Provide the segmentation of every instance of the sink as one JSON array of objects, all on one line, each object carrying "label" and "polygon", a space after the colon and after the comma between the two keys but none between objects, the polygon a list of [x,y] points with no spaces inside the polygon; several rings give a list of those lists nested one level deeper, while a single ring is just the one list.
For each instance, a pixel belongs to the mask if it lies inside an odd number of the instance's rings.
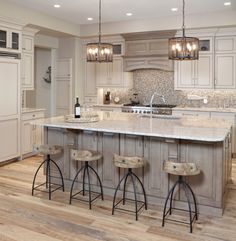
[{"label": "sink", "polygon": [[181,118],[181,116],[167,115],[162,115],[152,114],[154,115],[146,114],[146,115],[144,114],[142,115],[140,115],[140,117],[149,118],[165,119],[172,120],[176,120]]}]

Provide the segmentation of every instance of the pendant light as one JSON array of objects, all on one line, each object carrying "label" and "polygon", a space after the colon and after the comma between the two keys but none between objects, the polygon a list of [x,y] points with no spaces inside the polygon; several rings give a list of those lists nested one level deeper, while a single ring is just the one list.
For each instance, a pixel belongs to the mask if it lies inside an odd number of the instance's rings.
[{"label": "pendant light", "polygon": [[199,39],[194,37],[186,37],[185,34],[185,0],[183,0],[183,18],[182,33],[182,37],[178,37],[170,38],[169,41],[169,59],[176,60],[197,60],[199,57]]},{"label": "pendant light", "polygon": [[113,45],[108,43],[102,43],[101,40],[101,0],[99,0],[99,36],[98,43],[88,43],[87,46],[87,62],[112,62],[113,60]]}]

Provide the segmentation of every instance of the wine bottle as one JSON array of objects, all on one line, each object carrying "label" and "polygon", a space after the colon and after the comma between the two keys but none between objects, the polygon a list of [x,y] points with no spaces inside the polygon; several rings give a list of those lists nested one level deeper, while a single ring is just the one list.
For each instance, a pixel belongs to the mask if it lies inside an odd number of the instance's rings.
[{"label": "wine bottle", "polygon": [[76,97],[76,104],[74,106],[74,117],[76,118],[80,118],[80,110],[79,97]]}]

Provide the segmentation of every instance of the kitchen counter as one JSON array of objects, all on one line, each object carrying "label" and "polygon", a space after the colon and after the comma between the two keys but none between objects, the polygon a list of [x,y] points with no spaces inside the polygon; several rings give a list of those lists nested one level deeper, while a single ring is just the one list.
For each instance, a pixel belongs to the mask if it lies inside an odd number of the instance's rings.
[{"label": "kitchen counter", "polygon": [[22,108],[22,113],[26,113],[40,111],[45,111],[45,109],[37,108]]},{"label": "kitchen counter", "polygon": [[211,119],[197,117],[180,117],[177,119],[166,119],[164,115],[160,118],[141,117],[141,115],[127,113],[103,112],[98,112],[99,114],[100,121],[91,123],[67,123],[65,117],[57,117],[46,119],[41,123],[42,126],[62,128],[86,130],[90,131],[107,132],[129,134],[149,136],[158,137],[191,140],[215,142],[224,141],[225,138],[230,130],[232,123],[225,120],[218,120],[217,122]]},{"label": "kitchen counter", "polygon": [[[63,153],[54,158],[62,170],[65,182],[66,190],[70,189],[72,181],[77,170],[77,166],[70,156],[70,149],[84,149],[98,151],[102,154],[102,159],[93,163],[93,167],[98,171],[102,181],[104,194],[112,197],[123,172],[112,163],[114,154],[133,156],[140,156],[144,157],[146,164],[143,170],[137,170],[136,174],[143,180],[149,204],[158,204],[163,206],[163,202],[170,187],[173,178],[162,171],[164,160],[170,160],[178,162],[195,162],[201,171],[200,175],[187,179],[195,193],[200,213],[221,216],[223,212],[225,196],[227,195],[227,183],[229,182],[232,163],[231,162],[231,139],[229,133],[231,130],[231,123],[220,120],[216,121],[209,118],[198,118],[186,117],[178,119],[167,119],[143,117],[137,114],[125,113],[103,112],[98,112],[100,117],[100,121],[92,123],[70,123],[66,122],[66,117],[57,117],[46,119],[36,124],[44,126],[45,142],[50,145],[59,145],[63,147]],[[186,201],[179,192],[176,196],[175,206],[180,208],[186,205]],[[54,183],[61,182],[56,177],[52,177]],[[93,183],[94,189],[98,188],[97,183]],[[129,186],[127,190],[132,191]]]}]

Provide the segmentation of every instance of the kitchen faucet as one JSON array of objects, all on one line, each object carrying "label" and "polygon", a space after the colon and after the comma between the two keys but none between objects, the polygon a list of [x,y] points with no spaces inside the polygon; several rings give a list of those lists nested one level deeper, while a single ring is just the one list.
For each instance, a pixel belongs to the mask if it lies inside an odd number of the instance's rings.
[{"label": "kitchen faucet", "polygon": [[159,96],[165,104],[166,102],[166,101],[164,97],[164,95],[161,95],[156,92],[155,91],[151,97],[150,104],[150,106],[151,116],[153,112],[153,100],[155,96]]}]

